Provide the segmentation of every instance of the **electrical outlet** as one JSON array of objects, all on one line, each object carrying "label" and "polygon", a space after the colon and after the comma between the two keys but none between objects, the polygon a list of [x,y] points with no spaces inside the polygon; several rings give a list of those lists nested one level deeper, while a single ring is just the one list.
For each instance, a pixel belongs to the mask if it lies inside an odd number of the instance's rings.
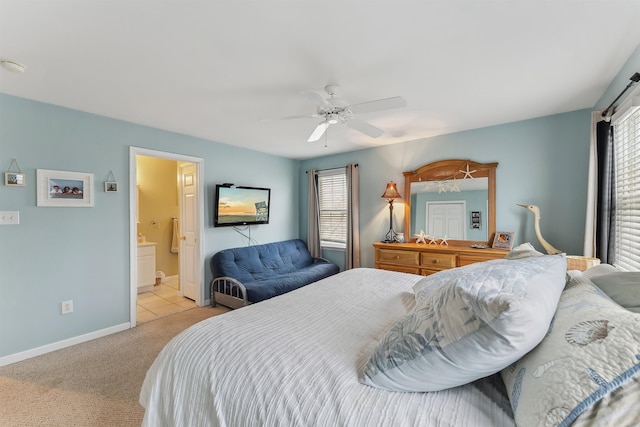
[{"label": "electrical outlet", "polygon": [[73,300],[67,300],[69,301],[65,301],[61,302],[61,311],[63,315],[65,314],[72,313],[73,311]]},{"label": "electrical outlet", "polygon": [[0,211],[0,225],[15,225],[19,224],[19,211]]}]

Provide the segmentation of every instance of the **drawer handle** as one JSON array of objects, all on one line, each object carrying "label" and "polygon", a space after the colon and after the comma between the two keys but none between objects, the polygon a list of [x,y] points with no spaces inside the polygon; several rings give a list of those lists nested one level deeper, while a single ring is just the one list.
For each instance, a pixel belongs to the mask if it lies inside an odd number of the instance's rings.
[{"label": "drawer handle", "polygon": [[394,258],[398,260],[399,258],[400,260],[400,256],[398,255]]},{"label": "drawer handle", "polygon": [[440,260],[436,259],[432,261],[432,263],[437,264],[440,262],[438,261]]}]

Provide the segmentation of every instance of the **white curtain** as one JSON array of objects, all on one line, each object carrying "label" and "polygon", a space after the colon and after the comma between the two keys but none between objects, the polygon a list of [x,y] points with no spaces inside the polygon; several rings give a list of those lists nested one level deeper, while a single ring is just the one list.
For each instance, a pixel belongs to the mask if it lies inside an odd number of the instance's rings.
[{"label": "white curtain", "polygon": [[321,255],[320,234],[319,227],[319,213],[317,183],[317,170],[313,169],[308,171],[307,170],[308,178],[308,228],[307,245],[312,257],[320,257]]},{"label": "white curtain", "polygon": [[589,157],[588,182],[586,216],[583,253],[587,257],[595,257],[596,249],[596,232],[597,210],[598,174],[597,167],[597,124],[602,118],[602,110],[592,112],[592,116]]},{"label": "white curtain", "polygon": [[347,197],[348,195],[347,210],[347,227],[346,251],[345,270],[360,267],[359,221],[359,173],[357,164],[351,164],[346,167]]}]

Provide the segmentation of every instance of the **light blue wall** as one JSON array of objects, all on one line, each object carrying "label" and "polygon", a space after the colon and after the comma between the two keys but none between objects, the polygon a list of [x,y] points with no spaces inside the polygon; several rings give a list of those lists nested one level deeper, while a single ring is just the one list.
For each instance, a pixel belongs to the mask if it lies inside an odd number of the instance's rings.
[{"label": "light blue wall", "polygon": [[[373,242],[382,240],[388,228],[388,204],[381,196],[388,181],[397,181],[400,194],[404,193],[403,171],[413,170],[426,163],[451,158],[470,159],[482,163],[499,162],[497,173],[497,227],[499,231],[516,231],[516,243],[529,242],[541,250],[533,229],[533,215],[515,203],[539,205],[542,213],[541,225],[543,237],[555,246],[572,254],[582,254],[585,218],[591,110],[582,110],[568,113],[429,138],[421,140],[302,161],[300,180],[306,182],[306,171],[313,168],[322,169],[343,166],[349,163],[358,163],[360,174],[360,225],[361,265],[368,267],[374,266]],[[394,206],[394,229],[401,231],[404,226],[404,204],[396,202]],[[307,186],[301,185],[300,218],[306,218]],[[306,239],[307,231],[306,222],[300,220],[300,235]]]},{"label": "light blue wall", "polygon": [[[129,322],[129,147],[134,146],[204,158],[204,185],[206,189],[205,253],[207,258],[220,249],[246,245],[244,239],[230,228],[213,228],[211,217],[215,183],[231,182],[272,188],[270,224],[251,227],[251,237],[262,243],[298,237],[298,161],[273,156],[36,102],[0,94],[0,165],[6,170],[14,157],[26,176],[26,187],[0,186],[0,210],[20,211],[20,226],[0,226],[0,357]],[[36,168],[94,173],[95,208],[66,208],[36,207]],[[118,193],[104,193],[103,184],[110,170],[120,184]],[[74,314],[60,315],[60,301],[74,300]],[[212,280],[207,266],[206,284]]]}]

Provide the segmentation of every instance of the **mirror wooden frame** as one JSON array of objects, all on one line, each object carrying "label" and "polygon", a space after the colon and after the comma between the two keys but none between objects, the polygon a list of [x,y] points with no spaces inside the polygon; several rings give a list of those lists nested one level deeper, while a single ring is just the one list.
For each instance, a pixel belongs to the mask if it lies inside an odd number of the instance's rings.
[{"label": "mirror wooden frame", "polygon": [[486,177],[488,182],[488,196],[487,241],[476,241],[450,240],[448,244],[477,244],[490,246],[496,230],[496,170],[499,163],[478,163],[470,160],[456,159],[449,159],[426,164],[413,171],[402,172],[405,178],[404,195],[405,210],[404,213],[404,234],[407,242],[415,242],[415,238],[411,233],[411,183],[416,182],[449,180],[454,176],[460,179],[464,176],[464,172],[468,170],[473,171],[472,176],[476,178]]}]

